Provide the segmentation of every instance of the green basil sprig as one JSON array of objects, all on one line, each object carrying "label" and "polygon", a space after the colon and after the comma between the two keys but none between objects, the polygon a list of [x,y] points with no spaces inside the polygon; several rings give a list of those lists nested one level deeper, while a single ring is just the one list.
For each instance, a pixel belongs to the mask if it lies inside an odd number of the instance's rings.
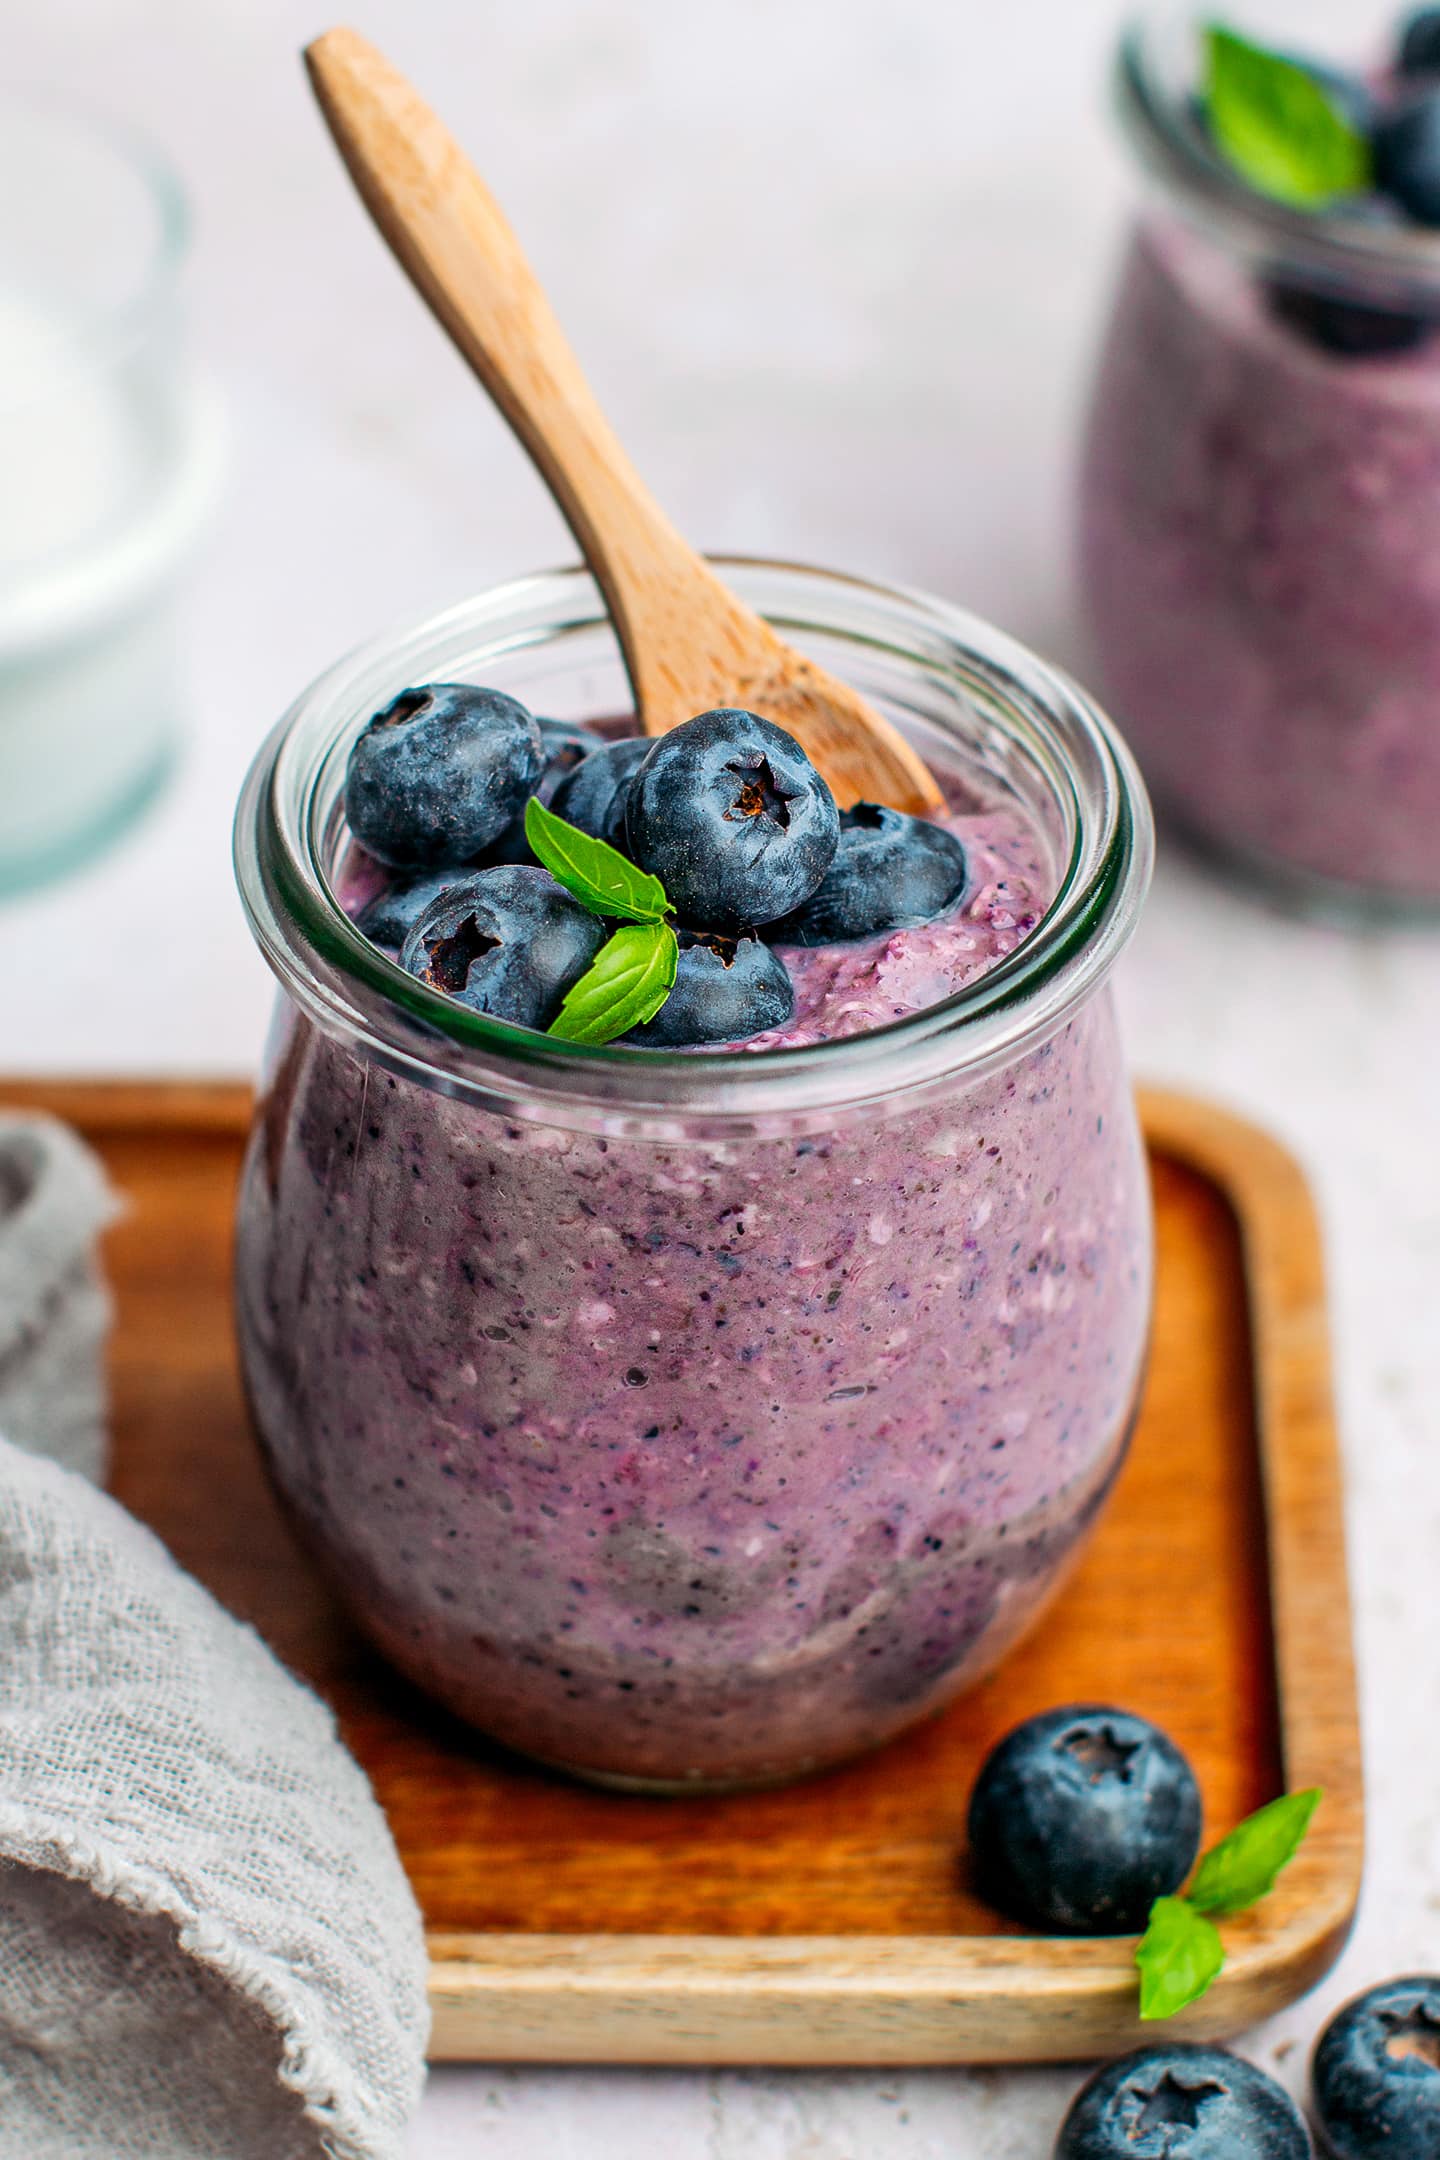
[{"label": "green basil sprig", "polygon": [[1293,206],[1313,210],[1347,194],[1362,193],[1371,185],[1373,161],[1368,141],[1352,124],[1320,78],[1298,62],[1257,45],[1220,24],[1211,24],[1204,33],[1205,62],[1204,99],[1211,135],[1225,160],[1256,190]]},{"label": "green basil sprig", "polygon": [[611,845],[578,829],[532,796],[526,805],[525,836],[538,860],[560,884],[595,914],[642,923],[664,922],[671,909],[662,881],[638,867]]},{"label": "green basil sprig", "polygon": [[676,982],[679,943],[668,919],[671,909],[662,881],[637,867],[611,845],[581,831],[532,797],[526,805],[525,830],[530,847],[543,867],[592,913],[621,923],[567,994],[547,1033],[559,1040],[581,1044],[604,1044],[651,1020],[664,1004]]},{"label": "green basil sprig", "polygon": [[1147,2021],[1169,2018],[1203,1996],[1224,1966],[1223,1942],[1211,1915],[1222,1917],[1245,1910],[1269,1893],[1281,1871],[1297,1853],[1323,1795],[1316,1787],[1281,1797],[1250,1815],[1203,1857],[1184,1895],[1161,1897],[1152,1904],[1148,1927],[1134,1954],[1140,1974],[1140,2016]]}]

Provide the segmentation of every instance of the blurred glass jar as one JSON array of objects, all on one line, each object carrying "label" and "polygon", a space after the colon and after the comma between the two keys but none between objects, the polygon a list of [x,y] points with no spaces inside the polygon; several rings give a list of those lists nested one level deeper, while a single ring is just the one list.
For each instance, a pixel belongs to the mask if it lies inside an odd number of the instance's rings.
[{"label": "blurred glass jar", "polygon": [[[1147,16],[1122,37],[1117,74],[1121,121],[1147,181],[1094,392],[1081,479],[1079,573],[1093,678],[1134,745],[1160,808],[1211,851],[1308,909],[1349,915],[1440,911],[1440,236],[1407,225],[1370,200],[1342,214],[1298,211],[1256,194],[1215,156],[1196,117],[1202,22],[1191,8]],[[1296,7],[1246,10],[1235,26],[1270,47],[1293,51],[1307,36],[1307,18]]]},{"label": "blurred glass jar", "polygon": [[0,100],[0,893],[75,867],[129,823],[163,780],[173,753],[180,704],[173,604],[176,584],[214,480],[214,429],[184,370],[176,284],[187,237],[185,204],[175,176],[123,134],[56,106]]}]

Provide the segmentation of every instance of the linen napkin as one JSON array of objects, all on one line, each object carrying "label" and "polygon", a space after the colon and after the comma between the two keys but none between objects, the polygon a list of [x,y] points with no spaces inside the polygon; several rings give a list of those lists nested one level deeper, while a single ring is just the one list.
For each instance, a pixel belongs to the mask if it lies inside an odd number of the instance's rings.
[{"label": "linen napkin", "polygon": [[39,1450],[97,1480],[103,1475],[105,1439],[102,1354],[111,1308],[95,1257],[94,1238],[120,1212],[97,1159],[66,1127],[54,1119],[0,1115],[0,1432],[20,1446]]},{"label": "linen napkin", "polygon": [[[427,2026],[425,1950],[419,1916],[382,1815],[325,1706],[173,1561],[157,1539],[81,1476],[0,1440],[0,2160],[398,2160],[421,2087]],[[68,1133],[29,1124],[18,1145],[30,1185],[0,1216],[0,1298],[19,1293],[28,1317],[23,1337],[0,1302],[0,1341],[23,1341],[24,1389],[15,1393],[31,1449],[54,1441],[74,1454],[93,1399],[48,1332],[69,1328],[97,1347],[104,1293],[78,1262],[71,1231],[112,1211],[99,1168]],[[16,1129],[0,1121],[0,1191],[15,1192]],[[44,1275],[55,1277],[49,1299],[31,1294]]]}]

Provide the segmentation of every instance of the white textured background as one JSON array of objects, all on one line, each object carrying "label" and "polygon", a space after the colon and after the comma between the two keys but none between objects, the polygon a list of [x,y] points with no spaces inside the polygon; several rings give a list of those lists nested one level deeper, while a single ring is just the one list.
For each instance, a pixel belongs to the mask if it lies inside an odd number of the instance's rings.
[{"label": "white textured background", "polygon": [[[933,586],[1063,655],[1071,649],[1065,570],[1066,491],[1074,421],[1127,188],[1100,92],[1114,0],[357,0],[355,19],[436,97],[508,207],[613,415],[666,502],[700,543],[795,555]],[[194,741],[181,782],[143,830],[87,878],[0,912],[0,1071],[239,1072],[256,1057],[270,996],[229,886],[229,811],[251,748],[297,689],[339,651],[382,625],[572,552],[539,486],[372,236],[307,105],[294,49],[325,22],[298,0],[14,0],[5,18],[6,71],[77,89],[145,124],[189,173],[198,215],[191,289],[196,346],[230,410],[231,460],[225,499],[192,599]],[[1340,1994],[1397,1969],[1440,1965],[1440,1645],[1435,1578],[1440,1541],[1440,937],[1325,933],[1271,918],[1168,856],[1122,982],[1136,1062],[1148,1075],[1220,1094],[1276,1127],[1305,1157],[1323,1197],[1335,1282],[1371,1787],[1372,1856],[1361,1926],[1336,1980],[1253,2044],[1262,2058],[1311,2033]],[[1046,2153],[1074,2074],[663,2074],[481,2070],[437,2072],[414,2143],[415,2160],[630,2160],[637,2147],[688,2160],[1028,2160]],[[1298,2087],[1305,2049],[1291,2048],[1279,2068]],[[1296,1],[1295,22],[1348,10]]]}]

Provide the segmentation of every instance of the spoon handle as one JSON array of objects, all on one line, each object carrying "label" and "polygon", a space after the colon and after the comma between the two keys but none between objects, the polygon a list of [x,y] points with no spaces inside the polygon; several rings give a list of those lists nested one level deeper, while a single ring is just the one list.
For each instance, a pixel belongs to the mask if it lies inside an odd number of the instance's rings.
[{"label": "spoon handle", "polygon": [[716,575],[661,512],[605,419],[508,224],[468,159],[426,103],[371,45],[350,29],[335,29],[313,42],[304,55],[315,95],[350,174],[390,249],[526,448],[570,527],[604,597],[626,663],[641,727],[655,735],[716,704],[742,704],[790,728],[845,805],[863,797],[920,812],[944,807],[940,790],[918,754],[893,725],[846,686],[791,648]]},{"label": "spoon handle", "polygon": [[601,587],[633,676],[636,643],[648,589],[663,581],[671,608],[684,603],[675,586],[703,580],[707,616],[725,589],[669,522],[639,477],[601,410],[507,221],[468,158],[431,109],[374,47],[352,30],[328,31],[307,48],[304,58],[318,102],[352,179],[397,260],[485,387],[537,467]]}]

